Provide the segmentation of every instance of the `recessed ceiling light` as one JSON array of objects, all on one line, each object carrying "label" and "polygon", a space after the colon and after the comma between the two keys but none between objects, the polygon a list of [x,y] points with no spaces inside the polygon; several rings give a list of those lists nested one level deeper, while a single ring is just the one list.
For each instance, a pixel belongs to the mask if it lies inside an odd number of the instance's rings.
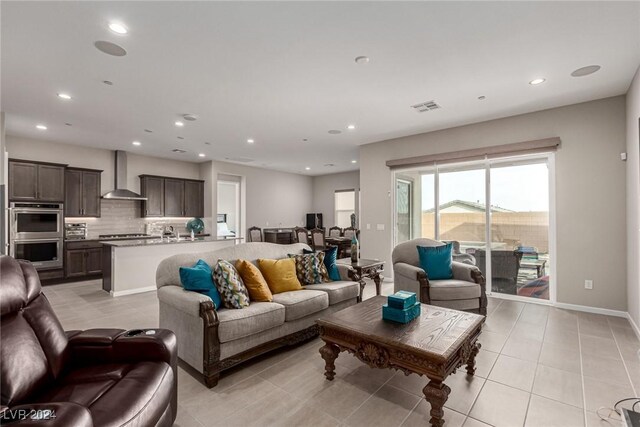
[{"label": "recessed ceiling light", "polygon": [[199,153],[198,156],[201,157],[205,157],[205,154],[203,153]]},{"label": "recessed ceiling light", "polygon": [[123,25],[119,23],[115,22],[111,22],[113,23],[109,23],[109,29],[114,32],[118,34],[127,34],[128,32],[127,28]]},{"label": "recessed ceiling light", "polygon": [[175,126],[179,127],[183,127],[184,125],[184,123],[180,121],[176,121],[175,124]]},{"label": "recessed ceiling light", "polygon": [[113,85],[113,82],[108,80],[103,80],[103,83],[107,85]]},{"label": "recessed ceiling light", "polygon": [[37,124],[39,125],[36,125],[36,128],[40,130],[47,130],[47,126],[41,124]]},{"label": "recessed ceiling light", "polygon": [[357,160],[351,160],[352,165],[353,164],[357,163]]},{"label": "recessed ceiling light", "polygon": [[141,144],[142,143],[138,141],[134,141],[133,140],[132,145],[136,146],[140,146]]},{"label": "recessed ceiling light", "polygon": [[339,130],[338,130],[332,129],[334,130],[329,130],[328,133],[331,134],[338,135],[336,134],[340,134],[343,133]]},{"label": "recessed ceiling light", "polygon": [[479,95],[478,100],[485,100],[486,98],[486,96],[480,96]]},{"label": "recessed ceiling light", "polygon": [[180,136],[178,136],[177,139],[182,140],[184,140],[184,137]]},{"label": "recessed ceiling light", "polygon": [[354,130],[355,129],[355,125],[353,124],[351,124],[346,127],[350,130]]},{"label": "recessed ceiling light", "polygon": [[367,64],[370,60],[370,58],[366,56],[359,56],[355,58],[355,62],[359,64]]},{"label": "recessed ceiling light", "polygon": [[67,100],[71,100],[71,96],[67,94],[63,93],[58,93],[57,96],[62,99]]},{"label": "recessed ceiling light", "polygon": [[149,129],[144,129],[144,131],[148,133],[152,133],[153,131]]},{"label": "recessed ceiling light", "polygon": [[69,122],[65,123],[66,126],[72,126],[72,123],[67,123]]},{"label": "recessed ceiling light", "polygon": [[576,77],[580,77],[589,75],[594,73],[600,70],[601,67],[598,65],[592,65],[588,66],[582,67],[576,70],[571,73],[571,76]]},{"label": "recessed ceiling light", "polygon": [[307,171],[311,169],[311,168],[307,166],[306,168],[305,166],[305,170],[307,170]]},{"label": "recessed ceiling light", "polygon": [[537,78],[535,79],[530,81],[529,84],[534,85],[538,85],[545,82],[547,80],[543,78]]},{"label": "recessed ceiling light", "polygon": [[247,139],[247,143],[252,144],[255,142],[254,139]]},{"label": "recessed ceiling light", "polygon": [[192,114],[184,114],[183,116],[184,120],[191,121],[196,121],[198,117]]}]

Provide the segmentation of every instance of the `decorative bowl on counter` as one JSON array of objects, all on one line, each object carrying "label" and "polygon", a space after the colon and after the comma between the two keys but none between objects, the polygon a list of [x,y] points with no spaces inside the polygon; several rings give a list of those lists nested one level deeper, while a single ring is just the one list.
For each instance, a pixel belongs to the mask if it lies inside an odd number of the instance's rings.
[{"label": "decorative bowl on counter", "polygon": [[187,222],[185,227],[189,232],[193,231],[194,234],[198,234],[203,232],[205,227],[204,222],[199,218],[193,218]]}]

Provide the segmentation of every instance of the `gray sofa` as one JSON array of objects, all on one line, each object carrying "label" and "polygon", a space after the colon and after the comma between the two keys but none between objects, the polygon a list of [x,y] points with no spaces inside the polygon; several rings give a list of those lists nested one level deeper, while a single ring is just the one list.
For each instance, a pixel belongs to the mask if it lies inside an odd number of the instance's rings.
[{"label": "gray sofa", "polygon": [[392,253],[392,258],[394,274],[394,291],[404,290],[414,292],[420,296],[420,301],[424,303],[459,310],[472,311],[486,316],[487,302],[484,277],[478,267],[457,261],[452,261],[453,278],[446,280],[430,280],[427,274],[420,266],[417,246],[442,246],[442,242],[424,238],[419,238],[402,243],[396,246]]},{"label": "gray sofa", "polygon": [[200,258],[213,267],[220,258],[233,262],[238,259],[246,259],[255,263],[257,259],[280,259],[292,254],[299,254],[310,247],[304,244],[281,245],[259,242],[241,244],[210,252],[174,255],[164,260],[159,264],[156,275],[159,303],[159,317],[160,327],[174,331],[177,337],[179,358],[203,375],[205,384],[209,387],[215,386],[222,371],[258,355],[282,346],[295,344],[316,336],[319,332],[315,320],[322,316],[356,304],[360,290],[359,284],[348,279],[349,266],[338,266],[343,281],[309,286],[302,290],[274,294],[273,302],[252,302],[248,307],[241,309],[216,309],[208,296],[184,290],[180,282],[179,267],[192,265]]}]

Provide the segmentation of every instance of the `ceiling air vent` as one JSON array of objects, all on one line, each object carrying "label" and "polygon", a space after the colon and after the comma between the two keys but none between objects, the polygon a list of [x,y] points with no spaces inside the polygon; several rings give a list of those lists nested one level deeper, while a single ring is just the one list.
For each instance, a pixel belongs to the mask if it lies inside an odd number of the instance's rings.
[{"label": "ceiling air vent", "polygon": [[230,157],[225,157],[225,161],[226,160],[233,162],[244,163],[249,163],[254,161],[253,159],[238,157],[234,157],[228,158]]},{"label": "ceiling air vent", "polygon": [[435,110],[441,108],[440,104],[439,106],[435,101],[428,101],[426,102],[410,106],[412,108],[418,112],[422,113],[423,112]]},{"label": "ceiling air vent", "polygon": [[176,148],[172,150],[172,152],[180,154],[182,154],[186,153],[186,150],[183,150],[181,149]]}]

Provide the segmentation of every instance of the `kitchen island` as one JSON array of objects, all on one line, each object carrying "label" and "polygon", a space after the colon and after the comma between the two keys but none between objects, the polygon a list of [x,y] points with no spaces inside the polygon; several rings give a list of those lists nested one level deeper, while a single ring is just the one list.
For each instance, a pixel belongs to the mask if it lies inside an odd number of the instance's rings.
[{"label": "kitchen island", "polygon": [[242,238],[199,237],[194,239],[183,237],[179,239],[173,238],[169,239],[165,238],[132,240],[121,240],[103,241],[103,290],[108,292],[114,297],[157,290],[155,280],[157,267],[163,259],[176,254],[214,251],[222,248],[240,243]]}]

